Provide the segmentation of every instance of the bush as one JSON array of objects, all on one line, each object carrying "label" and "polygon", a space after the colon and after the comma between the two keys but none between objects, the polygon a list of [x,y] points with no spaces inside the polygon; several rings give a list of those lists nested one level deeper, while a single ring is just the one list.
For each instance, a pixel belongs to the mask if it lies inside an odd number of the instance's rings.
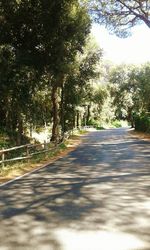
[{"label": "bush", "polygon": [[112,121],[111,125],[116,128],[124,127],[128,126],[128,122],[125,120],[116,120]]},{"label": "bush", "polygon": [[112,126],[116,128],[122,127],[122,125],[120,121],[118,120],[116,120],[112,122]]},{"label": "bush", "polygon": [[99,126],[95,128],[98,130],[102,130],[106,129],[102,126]]},{"label": "bush", "polygon": [[150,116],[145,114],[141,115],[140,117],[140,115],[136,115],[134,118],[135,126],[135,130],[142,131],[142,132],[146,132],[150,133]]},{"label": "bush", "polygon": [[92,126],[96,128],[97,127],[100,125],[100,122],[94,119],[90,119],[88,123],[87,124],[88,126]]}]

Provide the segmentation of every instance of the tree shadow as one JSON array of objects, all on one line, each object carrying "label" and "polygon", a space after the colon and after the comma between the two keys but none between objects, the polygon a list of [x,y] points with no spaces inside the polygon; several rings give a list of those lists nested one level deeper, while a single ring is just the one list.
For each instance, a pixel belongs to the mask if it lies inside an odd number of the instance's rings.
[{"label": "tree shadow", "polygon": [[[95,232],[119,232],[132,235],[144,243],[139,249],[145,250],[150,248],[150,212],[149,179],[150,173],[149,169],[150,147],[150,143],[132,138],[128,137],[123,130],[110,130],[106,131],[94,132],[88,135],[84,143],[80,145],[77,149],[70,153],[65,157],[60,159],[46,167],[42,168],[11,183],[0,187],[0,240],[1,244],[0,249],[6,248],[7,249],[52,249],[57,250],[68,249],[63,247],[57,232],[63,229],[76,232]],[[129,249],[120,247],[115,249]],[[114,249],[111,245],[111,250]]]}]

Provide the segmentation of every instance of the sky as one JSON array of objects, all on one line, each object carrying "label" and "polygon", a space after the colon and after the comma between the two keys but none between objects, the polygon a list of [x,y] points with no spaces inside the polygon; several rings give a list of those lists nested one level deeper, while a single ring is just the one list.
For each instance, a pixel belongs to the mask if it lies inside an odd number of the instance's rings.
[{"label": "sky", "polygon": [[104,27],[97,24],[94,24],[92,28],[92,33],[100,47],[103,48],[104,54],[103,58],[107,60],[109,60],[116,64],[125,63],[142,64],[149,61],[150,63],[150,28],[148,28],[145,24],[132,28],[132,36],[131,36],[127,38],[119,38],[115,35],[110,35],[109,33]]}]

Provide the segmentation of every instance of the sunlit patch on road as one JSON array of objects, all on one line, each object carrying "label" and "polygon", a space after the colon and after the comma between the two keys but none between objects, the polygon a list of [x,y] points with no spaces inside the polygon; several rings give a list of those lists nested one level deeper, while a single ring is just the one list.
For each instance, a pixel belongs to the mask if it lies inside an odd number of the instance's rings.
[{"label": "sunlit patch on road", "polygon": [[61,250],[84,250],[82,249],[91,250],[128,250],[143,249],[145,246],[146,248],[145,243],[140,240],[134,236],[129,234],[117,232],[97,231],[75,231],[67,229],[60,229],[55,232],[56,238],[61,246]]}]

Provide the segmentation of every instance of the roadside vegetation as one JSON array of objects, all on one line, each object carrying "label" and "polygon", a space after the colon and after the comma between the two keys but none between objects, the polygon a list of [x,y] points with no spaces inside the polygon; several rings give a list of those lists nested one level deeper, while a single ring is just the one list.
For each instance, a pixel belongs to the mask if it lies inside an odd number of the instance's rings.
[{"label": "roadside vegetation", "polygon": [[33,157],[30,161],[17,161],[12,163],[12,162],[5,164],[5,166],[0,168],[0,184],[8,181],[19,176],[32,171],[35,169],[37,169],[46,163],[53,161],[58,155],[60,156],[62,152],[64,152],[65,151],[67,147],[64,142],[64,144],[62,144],[56,149],[52,152],[42,153],[38,155]]},{"label": "roadside vegetation", "polygon": [[[80,144],[82,140],[82,135],[86,134],[88,132],[85,130],[77,130],[73,132],[72,132],[68,139],[64,140],[64,142],[60,143],[57,147],[52,150],[35,155],[30,159],[28,160],[23,160],[7,163],[2,167],[0,169],[0,184],[4,183],[18,177],[41,167],[45,165],[47,165],[51,163],[57,159],[64,156],[69,152],[73,150],[76,146]],[[14,156],[18,156],[18,149],[14,155]]]}]

